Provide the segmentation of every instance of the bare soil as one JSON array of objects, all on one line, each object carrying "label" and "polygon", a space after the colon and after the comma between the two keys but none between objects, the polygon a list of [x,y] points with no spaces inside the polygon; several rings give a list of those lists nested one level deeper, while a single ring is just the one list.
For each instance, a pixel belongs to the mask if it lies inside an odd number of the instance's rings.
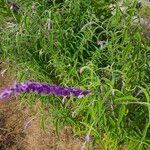
[{"label": "bare soil", "polygon": [[[26,103],[21,101],[20,99],[13,97],[11,99],[4,101],[0,101],[0,150],[80,150],[83,141],[82,140],[78,138],[73,136],[72,130],[68,127],[64,128],[59,137],[57,135],[53,126],[51,125],[46,125],[45,130],[46,128],[46,132],[42,129],[40,125],[41,119],[41,114],[36,112],[39,108],[41,104],[37,104],[34,108],[30,109],[29,108]],[[12,84],[14,80],[10,74],[7,68],[7,64],[5,63],[1,63],[0,66],[0,92],[5,88]]]}]

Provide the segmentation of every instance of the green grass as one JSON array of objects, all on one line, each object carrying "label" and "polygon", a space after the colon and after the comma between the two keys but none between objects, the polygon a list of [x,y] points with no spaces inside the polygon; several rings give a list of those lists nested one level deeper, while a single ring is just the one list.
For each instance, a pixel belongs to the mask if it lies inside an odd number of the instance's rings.
[{"label": "green grass", "polygon": [[[42,95],[41,96],[31,95],[26,97],[27,101],[30,105],[34,105],[36,99],[40,100],[44,107],[50,107],[50,116],[53,115],[53,122],[57,130],[65,125],[72,127],[75,135],[84,136],[90,133],[93,146],[100,144],[103,150],[116,150],[122,145],[131,150],[138,149],[150,149],[150,56],[150,51],[149,47],[143,39],[141,32],[142,28],[138,24],[134,26],[133,17],[136,13],[135,4],[129,3],[126,11],[122,12],[118,6],[113,16],[109,8],[110,1],[104,2],[85,0],[68,0],[52,2],[37,0],[28,2],[21,0],[16,1],[20,8],[18,13],[11,11],[4,0],[0,2],[4,8],[0,8],[4,12],[0,15],[3,21],[0,32],[0,48],[3,53],[4,59],[9,61],[16,65],[17,70],[16,75],[20,81],[31,80],[35,80],[58,84],[65,86],[79,87],[83,89],[88,89],[92,90],[92,95],[79,99],[71,98],[67,100],[65,104],[61,104],[61,98]],[[104,40],[105,44],[102,48],[97,44],[100,40]],[[71,115],[75,110],[75,116]],[[50,22],[50,28],[47,26]],[[47,116],[45,122],[49,119]]]}]

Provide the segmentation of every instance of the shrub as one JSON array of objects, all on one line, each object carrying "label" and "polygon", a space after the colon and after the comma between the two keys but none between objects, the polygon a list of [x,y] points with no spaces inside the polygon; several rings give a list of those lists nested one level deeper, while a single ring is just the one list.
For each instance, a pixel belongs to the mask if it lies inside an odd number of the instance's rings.
[{"label": "shrub", "polygon": [[[20,80],[24,80],[29,79],[29,74],[31,80],[34,79],[41,81],[45,81],[66,86],[83,87],[92,90],[92,94],[79,100],[72,98],[68,99],[65,104],[59,103],[57,98],[45,96],[40,96],[41,102],[45,105],[51,105],[51,112],[54,118],[54,123],[56,127],[68,124],[73,127],[76,135],[90,135],[93,145],[101,143],[104,149],[110,148],[115,149],[123,144],[130,149],[139,148],[148,148],[150,143],[149,139],[150,113],[150,106],[149,102],[150,98],[150,92],[149,62],[150,58],[149,53],[149,47],[145,45],[142,38],[140,25],[134,23],[134,18],[136,10],[135,3],[130,3],[124,11],[116,4],[111,6],[114,6],[113,14],[109,4],[115,3],[112,1],[106,1],[74,0],[66,0],[59,2],[39,1],[35,1],[18,1],[19,10],[18,13],[6,11],[11,19],[6,21],[2,31],[0,32],[1,48],[6,58],[15,61],[19,67],[18,73]],[[34,95],[31,100],[36,98]]]}]

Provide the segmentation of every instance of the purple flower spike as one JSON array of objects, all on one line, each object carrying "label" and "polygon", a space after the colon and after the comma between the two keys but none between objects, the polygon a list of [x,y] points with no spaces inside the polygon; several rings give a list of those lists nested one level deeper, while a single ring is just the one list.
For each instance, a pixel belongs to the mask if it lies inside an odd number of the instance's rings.
[{"label": "purple flower spike", "polygon": [[66,88],[64,87],[51,84],[35,82],[27,81],[27,82],[20,84],[14,84],[12,87],[5,90],[1,93],[0,94],[0,99],[4,99],[10,97],[12,93],[18,94],[21,93],[25,93],[34,92],[38,94],[54,95],[58,96],[62,96],[63,97],[63,101],[62,99],[63,103],[67,97],[74,96],[79,98],[83,98],[82,97],[87,95],[91,93],[91,91],[89,90],[82,90],[78,88]]},{"label": "purple flower spike", "polygon": [[1,93],[0,94],[0,99],[6,99],[10,97],[13,92],[13,90],[11,89],[6,89]]}]

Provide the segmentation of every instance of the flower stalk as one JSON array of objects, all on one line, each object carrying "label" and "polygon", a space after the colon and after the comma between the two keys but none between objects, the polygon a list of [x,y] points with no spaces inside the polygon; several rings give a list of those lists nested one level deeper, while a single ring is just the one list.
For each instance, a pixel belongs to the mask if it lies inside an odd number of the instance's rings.
[{"label": "flower stalk", "polygon": [[33,92],[39,94],[54,95],[58,96],[62,96],[64,99],[65,101],[65,98],[72,96],[80,98],[87,95],[91,93],[91,91],[89,90],[81,90],[80,88],[76,88],[64,87],[52,84],[43,83],[27,81],[27,82],[19,84],[15,84],[11,87],[6,89],[2,92],[0,94],[0,100],[6,99],[10,97],[13,94],[28,93]]}]

